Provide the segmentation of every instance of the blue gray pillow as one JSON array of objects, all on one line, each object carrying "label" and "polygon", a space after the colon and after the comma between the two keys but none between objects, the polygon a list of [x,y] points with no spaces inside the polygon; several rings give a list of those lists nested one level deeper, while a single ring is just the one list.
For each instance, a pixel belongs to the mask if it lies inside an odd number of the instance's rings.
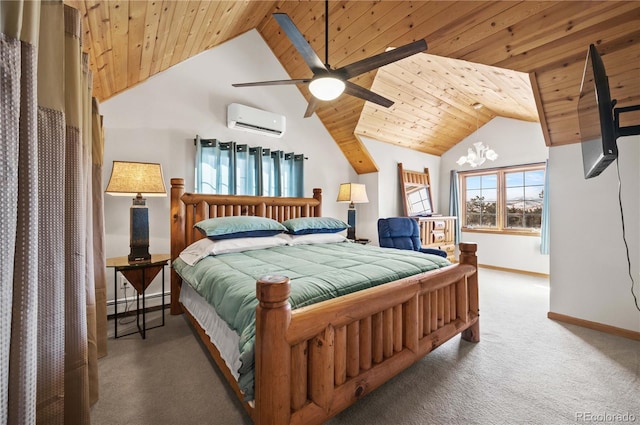
[{"label": "blue gray pillow", "polygon": [[286,228],[288,233],[294,235],[298,235],[320,233],[336,233],[344,230],[351,226],[338,219],[327,217],[301,217],[299,218],[291,219],[287,220],[282,223]]},{"label": "blue gray pillow", "polygon": [[258,237],[263,237],[272,236],[287,231],[287,228],[275,220],[266,217],[246,216],[231,216],[227,217],[222,217],[207,219],[196,223],[195,227],[210,239],[216,240],[237,238]]}]

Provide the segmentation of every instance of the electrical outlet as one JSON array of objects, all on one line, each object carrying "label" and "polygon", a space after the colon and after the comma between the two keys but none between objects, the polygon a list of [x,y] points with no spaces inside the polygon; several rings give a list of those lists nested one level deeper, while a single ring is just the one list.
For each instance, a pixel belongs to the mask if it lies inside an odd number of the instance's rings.
[{"label": "electrical outlet", "polygon": [[126,278],[121,274],[119,276],[119,285],[120,289],[128,289],[128,288],[130,284]]}]

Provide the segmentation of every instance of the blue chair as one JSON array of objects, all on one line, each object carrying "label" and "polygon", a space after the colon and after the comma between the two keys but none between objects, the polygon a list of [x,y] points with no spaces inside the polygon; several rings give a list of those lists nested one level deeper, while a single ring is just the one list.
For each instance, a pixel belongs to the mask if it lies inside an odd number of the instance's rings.
[{"label": "blue chair", "polygon": [[378,226],[379,246],[384,247],[416,251],[437,255],[446,258],[448,253],[442,250],[430,248],[422,248],[419,233],[419,226],[415,219],[408,217],[393,217],[389,218],[382,218],[378,220]]}]

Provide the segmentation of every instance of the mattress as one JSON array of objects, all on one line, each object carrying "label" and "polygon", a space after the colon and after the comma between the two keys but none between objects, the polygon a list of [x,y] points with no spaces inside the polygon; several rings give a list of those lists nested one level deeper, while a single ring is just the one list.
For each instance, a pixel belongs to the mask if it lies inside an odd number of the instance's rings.
[{"label": "mattress", "polygon": [[181,288],[179,300],[186,308],[198,323],[216,347],[231,373],[237,381],[239,377],[239,370],[241,366],[240,355],[238,347],[240,338],[217,313],[213,307],[188,284],[183,284]]}]

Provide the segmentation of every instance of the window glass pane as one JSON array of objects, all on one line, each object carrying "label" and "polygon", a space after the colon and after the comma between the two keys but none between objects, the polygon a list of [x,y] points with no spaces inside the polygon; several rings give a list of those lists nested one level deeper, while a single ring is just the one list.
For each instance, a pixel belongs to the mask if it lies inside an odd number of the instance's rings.
[{"label": "window glass pane", "polygon": [[209,194],[215,194],[216,192],[215,188],[217,183],[216,180],[216,175],[215,170],[210,164],[206,163],[201,163],[202,171],[202,179],[201,183],[202,187],[202,193]]},{"label": "window glass pane", "polygon": [[522,172],[513,172],[511,173],[505,173],[506,187],[524,186],[524,173]]},{"label": "window glass pane", "polygon": [[254,195],[258,195],[257,184],[257,175],[258,165],[256,162],[256,156],[255,151],[250,153],[248,159],[248,164],[249,162],[247,173],[247,180],[248,178],[247,186],[250,190],[249,194]]},{"label": "window glass pane", "polygon": [[512,187],[506,189],[506,200],[507,206],[517,202],[522,202],[524,199],[524,188],[522,187]]},{"label": "window glass pane", "polygon": [[272,159],[270,155],[264,155],[262,159],[263,163],[263,196],[274,196],[275,192],[275,185],[274,164]]},{"label": "window glass pane", "polygon": [[481,176],[481,185],[483,189],[488,188],[497,188],[497,174],[488,174],[490,175],[485,175]]},{"label": "window glass pane", "polygon": [[467,213],[466,218],[466,226],[469,227],[479,227],[480,223],[480,214],[472,213]]},{"label": "window glass pane", "polygon": [[507,228],[519,228],[523,229],[530,228],[540,229],[544,182],[544,170],[532,170],[529,171],[505,173],[506,187],[506,210],[507,214],[506,225]]},{"label": "window glass pane", "polygon": [[543,197],[544,186],[528,186],[524,188],[524,196],[526,200],[534,201],[542,203]]},{"label": "window glass pane", "polygon": [[508,214],[507,217],[507,227],[512,228],[524,227],[523,226],[523,216],[520,214]]},{"label": "window glass pane", "polygon": [[482,217],[482,227],[497,227],[496,215],[487,214],[483,214]]},{"label": "window glass pane", "polygon": [[486,202],[497,202],[497,189],[483,189],[482,191],[482,195],[484,198]]},{"label": "window glass pane", "polygon": [[225,149],[220,151],[220,170],[219,177],[220,175],[220,180],[218,184],[219,191],[217,192],[220,194],[230,194],[230,166],[229,168],[230,160],[230,152],[227,146]]},{"label": "window glass pane", "polygon": [[248,159],[248,155],[241,155],[238,153],[236,160],[236,194],[242,195],[246,195],[250,194],[247,190],[247,180],[248,176],[247,173]]},{"label": "window glass pane", "polygon": [[[479,192],[477,196],[472,196],[468,195],[467,198],[466,203],[466,207],[467,211],[472,212],[481,212],[482,206],[484,202],[484,198],[480,196]],[[478,192],[480,191],[475,191]]]},{"label": "window glass pane", "polygon": [[543,186],[544,184],[544,170],[535,170],[533,171],[529,171],[525,172],[525,185],[530,186]]},{"label": "window glass pane", "polygon": [[541,221],[542,214],[540,213],[531,213],[526,215],[525,216],[525,227],[530,228],[540,229],[541,227]]},{"label": "window glass pane", "polygon": [[488,174],[486,175],[466,177],[465,183],[467,189],[465,193],[466,197],[465,211],[466,215],[465,226],[477,228],[495,228],[497,225],[497,205],[498,195],[497,191],[498,183],[498,174]]},{"label": "window glass pane", "polygon": [[481,177],[479,176],[469,176],[471,177],[466,177],[466,188],[467,190],[474,189],[480,189],[481,187]]}]

